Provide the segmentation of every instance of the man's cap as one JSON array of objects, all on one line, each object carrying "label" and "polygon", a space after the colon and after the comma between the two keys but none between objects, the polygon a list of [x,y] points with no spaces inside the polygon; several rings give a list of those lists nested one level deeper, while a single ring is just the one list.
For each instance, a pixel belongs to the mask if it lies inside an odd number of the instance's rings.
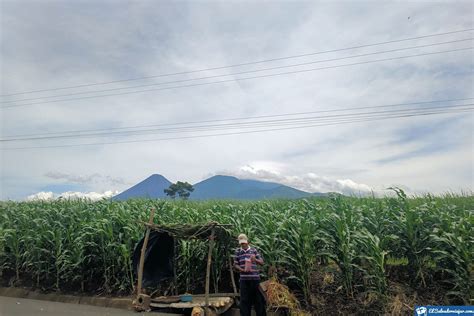
[{"label": "man's cap", "polygon": [[239,244],[248,243],[248,239],[246,235],[244,234],[240,234],[238,237]]}]

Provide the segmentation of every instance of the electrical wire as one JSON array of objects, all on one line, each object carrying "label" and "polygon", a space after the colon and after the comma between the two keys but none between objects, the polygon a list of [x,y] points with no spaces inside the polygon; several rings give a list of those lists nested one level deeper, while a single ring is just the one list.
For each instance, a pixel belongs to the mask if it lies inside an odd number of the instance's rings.
[{"label": "electrical wire", "polygon": [[468,41],[472,41],[474,38],[469,38],[465,39],[444,42],[400,48],[389,50],[342,57],[322,60],[287,65],[251,70],[226,74],[215,75],[203,77],[185,79],[170,81],[156,83],[146,84],[124,87],[120,87],[100,90],[79,92],[64,94],[31,98],[11,100],[0,102],[0,104],[5,104],[19,102],[40,100],[53,98],[73,96],[94,93],[99,93],[132,89],[166,85],[169,84],[181,83],[202,80],[213,79],[223,77],[254,73],[274,70],[288,68],[305,66],[315,64],[350,59],[388,53],[435,46],[440,45],[456,43]]},{"label": "electrical wire", "polygon": [[88,96],[73,98],[29,103],[14,105],[9,105],[1,107],[2,109],[26,106],[32,105],[52,103],[69,101],[87,99],[131,94],[155,91],[169,90],[173,89],[184,88],[231,82],[240,81],[286,75],[290,74],[303,73],[315,71],[360,65],[395,60],[440,54],[472,50],[474,47],[465,47],[467,48],[454,49],[450,50],[418,54],[401,56],[368,61],[337,65],[315,68],[291,71],[279,73],[255,76],[251,77],[237,78],[212,82],[208,82],[185,85],[167,87],[134,91],[93,96]]},{"label": "electrical wire", "polygon": [[109,84],[132,81],[142,80],[163,77],[178,75],[189,74],[200,72],[225,69],[229,68],[245,66],[277,61],[312,56],[322,54],[330,53],[363,48],[408,41],[420,39],[440,36],[474,31],[474,28],[426,35],[408,38],[388,41],[365,44],[342,48],[301,54],[282,57],[250,62],[201,69],[188,71],[171,73],[148,76],[110,81],[94,83],[76,85],[54,88],[34,90],[6,94],[0,95],[2,97],[24,94],[28,94],[41,92],[62,90],[69,89],[86,87]]},{"label": "electrical wire", "polygon": [[299,126],[281,127],[276,128],[255,130],[224,133],[214,134],[196,135],[173,137],[168,138],[148,139],[130,140],[126,141],[106,142],[87,143],[75,144],[52,145],[48,146],[17,147],[1,148],[1,150],[13,150],[36,149],[59,148],[72,147],[93,146],[117,144],[124,144],[162,141],[184,139],[204,138],[220,136],[238,135],[256,133],[275,131],[291,130],[314,127],[347,124],[362,122],[384,120],[388,120],[398,118],[402,118],[433,115],[464,113],[474,110],[474,108],[470,108],[466,109],[462,109],[446,111],[431,111],[422,113],[410,114],[390,115],[383,117],[367,118],[329,122]]},{"label": "electrical wire", "polygon": [[69,134],[76,134],[100,132],[106,132],[119,130],[123,130],[147,128],[157,127],[190,125],[221,122],[242,121],[253,120],[267,118],[308,115],[322,113],[328,113],[372,109],[419,105],[438,103],[445,103],[463,101],[474,100],[474,97],[468,98],[444,99],[402,103],[396,103],[370,106],[354,107],[346,107],[334,109],[311,111],[265,115],[217,119],[210,120],[191,121],[168,123],[140,125],[121,127],[98,129],[74,130],[42,133],[26,134],[22,134],[3,136],[8,139],[16,138],[35,137],[48,135]]},{"label": "electrical wire", "polygon": [[302,123],[328,120],[340,118],[349,118],[364,117],[368,115],[382,115],[394,113],[421,112],[429,110],[435,110],[454,109],[466,107],[474,105],[474,103],[455,105],[443,106],[437,106],[421,108],[407,109],[401,109],[382,111],[377,111],[354,113],[320,116],[316,116],[293,118],[266,120],[262,120],[251,122],[243,122],[219,124],[213,124],[193,126],[189,126],[170,128],[157,128],[145,130],[127,131],[104,132],[100,133],[67,135],[45,136],[22,138],[18,138],[0,139],[0,142],[9,142],[38,140],[40,141],[45,140],[71,138],[122,136],[149,134],[155,134],[193,132],[227,129],[234,129],[260,127],[266,127],[272,125],[276,125]]}]

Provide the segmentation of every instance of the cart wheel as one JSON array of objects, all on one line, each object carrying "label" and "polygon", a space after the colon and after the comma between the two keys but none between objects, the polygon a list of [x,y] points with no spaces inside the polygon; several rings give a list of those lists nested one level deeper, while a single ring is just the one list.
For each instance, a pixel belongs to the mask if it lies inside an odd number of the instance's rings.
[{"label": "cart wheel", "polygon": [[216,310],[214,308],[210,307],[204,307],[205,316],[217,316],[218,314]]},{"label": "cart wheel", "polygon": [[139,294],[136,299],[133,303],[135,310],[140,311],[146,311],[150,310],[151,297],[145,294]]}]

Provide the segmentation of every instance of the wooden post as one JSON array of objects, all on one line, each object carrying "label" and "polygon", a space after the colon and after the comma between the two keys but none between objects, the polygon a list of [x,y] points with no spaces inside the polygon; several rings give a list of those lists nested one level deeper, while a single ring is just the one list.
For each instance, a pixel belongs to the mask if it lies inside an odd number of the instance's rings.
[{"label": "wooden post", "polygon": [[173,295],[177,295],[178,294],[177,283],[177,264],[176,260],[177,252],[177,243],[176,238],[173,238],[173,279],[173,289],[172,291]]},{"label": "wooden post", "polygon": [[229,269],[232,283],[234,294],[235,295],[237,295],[237,289],[235,281],[233,267],[232,260],[229,256],[228,263],[229,261]]},{"label": "wooden post", "polygon": [[[147,247],[148,242],[150,233],[150,226],[147,226],[144,241],[142,246],[140,259],[139,264],[138,275],[137,296],[137,297],[141,294],[142,290],[143,269],[144,265],[145,256],[145,252]],[[151,209],[149,221],[149,225],[153,224],[155,209]]]},{"label": "wooden post", "polygon": [[210,273],[212,257],[212,252],[214,244],[215,232],[215,228],[213,227],[211,231],[211,233],[209,243],[209,247],[207,263],[206,277],[205,290],[205,306],[208,307],[209,305],[209,300],[210,280]]}]

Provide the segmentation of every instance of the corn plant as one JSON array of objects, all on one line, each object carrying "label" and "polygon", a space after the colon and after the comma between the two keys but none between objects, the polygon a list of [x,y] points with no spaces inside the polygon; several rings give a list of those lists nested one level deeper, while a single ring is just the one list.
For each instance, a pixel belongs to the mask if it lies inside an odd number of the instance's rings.
[{"label": "corn plant", "polygon": [[369,290],[374,293],[382,295],[385,295],[387,290],[387,281],[385,275],[386,256],[388,252],[383,250],[381,247],[380,239],[376,236],[372,234],[365,228],[354,233],[354,238],[358,253],[357,257],[359,262],[356,267],[363,275],[365,289]]},{"label": "corn plant", "polygon": [[[370,292],[384,296],[390,291],[386,273],[388,253],[394,260],[405,262],[413,287],[425,287],[439,284],[446,289],[446,302],[471,303],[474,242],[474,197],[448,195],[440,197],[431,196],[409,197],[400,189],[394,189],[398,196],[386,198],[353,198],[338,196],[322,199],[247,201],[167,201],[140,199],[122,202],[110,201],[65,200],[42,202],[0,202],[0,279],[14,285],[31,285],[43,289],[128,294],[133,292],[135,281],[132,266],[131,255],[137,242],[143,237],[144,229],[141,223],[148,220],[150,207],[157,209],[155,223],[162,224],[191,223],[200,224],[212,221],[234,225],[230,228],[234,237],[243,232],[248,235],[252,244],[262,253],[265,263],[263,270],[264,278],[269,267],[275,267],[279,277],[308,301],[311,294],[311,273],[323,263],[338,266],[335,280],[349,299],[360,293]],[[207,252],[207,242],[191,241],[177,241],[176,251],[177,279],[174,288],[176,292],[203,292]],[[224,248],[215,247],[211,272],[212,289],[216,291],[223,288],[222,282],[228,275],[228,258],[223,255],[232,251],[238,245],[233,241]]]}]

